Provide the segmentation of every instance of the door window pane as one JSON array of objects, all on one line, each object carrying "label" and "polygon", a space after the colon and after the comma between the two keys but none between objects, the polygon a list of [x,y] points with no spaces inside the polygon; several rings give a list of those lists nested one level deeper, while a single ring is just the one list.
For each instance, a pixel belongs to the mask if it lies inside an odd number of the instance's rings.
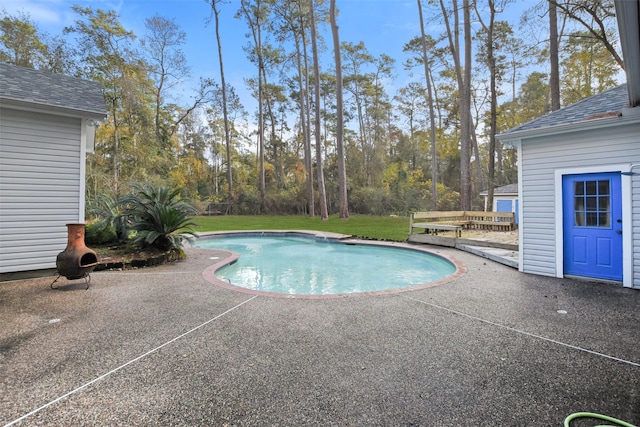
[{"label": "door window pane", "polygon": [[600,213],[599,216],[599,223],[600,227],[610,227],[610,222],[609,224],[610,216],[608,213]]},{"label": "door window pane", "polygon": [[598,194],[601,195],[609,195],[609,180],[601,180],[603,181],[598,181]]}]

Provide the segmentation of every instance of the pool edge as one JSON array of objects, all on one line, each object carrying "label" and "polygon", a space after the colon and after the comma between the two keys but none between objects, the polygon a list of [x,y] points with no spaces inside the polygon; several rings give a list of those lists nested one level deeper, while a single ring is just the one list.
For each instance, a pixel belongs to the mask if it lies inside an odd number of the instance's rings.
[{"label": "pool edge", "polygon": [[266,235],[281,236],[288,236],[313,235],[316,239],[327,240],[333,240],[340,243],[401,248],[430,254],[445,259],[455,267],[455,272],[450,275],[438,280],[416,285],[399,288],[374,291],[346,293],[340,294],[324,294],[320,295],[310,294],[288,294],[266,291],[254,290],[234,285],[215,276],[215,272],[225,266],[232,264],[238,260],[239,254],[233,251],[221,250],[232,255],[206,268],[202,273],[203,278],[213,284],[231,290],[253,295],[290,299],[326,299],[347,298],[369,296],[388,295],[430,288],[454,281],[465,275],[468,270],[460,261],[448,255],[436,252],[427,248],[409,243],[359,239],[354,236],[328,232],[321,232],[310,230],[228,230],[226,231],[219,231],[199,233],[197,237],[205,237],[219,235],[231,236],[238,235],[253,235],[262,236]]}]

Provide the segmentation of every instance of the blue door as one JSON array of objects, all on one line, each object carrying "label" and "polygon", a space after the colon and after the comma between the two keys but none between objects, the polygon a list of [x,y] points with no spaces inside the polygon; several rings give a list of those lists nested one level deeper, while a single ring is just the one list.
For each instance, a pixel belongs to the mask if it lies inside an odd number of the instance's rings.
[{"label": "blue door", "polygon": [[563,177],[563,232],[564,254],[564,274],[622,281],[622,224],[621,177],[620,173],[598,173],[593,174],[567,175]]},{"label": "blue door", "polygon": [[515,224],[518,224],[518,199],[515,199],[515,208],[516,206],[515,213],[513,209],[513,200],[509,199],[498,199],[496,205],[496,211],[498,212],[514,212],[514,217],[515,219]]},{"label": "blue door", "polygon": [[512,200],[510,199],[498,199],[496,205],[496,211],[499,212],[512,212]]}]

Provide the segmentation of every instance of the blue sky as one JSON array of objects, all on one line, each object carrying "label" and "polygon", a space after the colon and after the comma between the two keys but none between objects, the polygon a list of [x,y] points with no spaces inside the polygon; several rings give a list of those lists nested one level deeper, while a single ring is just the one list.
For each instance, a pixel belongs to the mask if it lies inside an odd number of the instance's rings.
[{"label": "blue sky", "polygon": [[[183,93],[176,94],[177,99],[186,100],[191,96],[200,77],[207,77],[219,81],[219,68],[217,60],[217,48],[213,24],[205,24],[211,14],[209,3],[203,0],[3,0],[0,7],[13,16],[19,11],[27,12],[40,31],[59,36],[64,27],[71,25],[76,17],[71,9],[72,5],[90,6],[94,9],[116,10],[124,27],[141,37],[145,34],[144,21],[156,14],[174,20],[187,33],[187,41],[183,48],[191,73],[191,79],[183,86]],[[420,33],[416,0],[336,0],[340,12],[338,19],[341,41],[356,43],[363,41],[369,52],[375,57],[384,53],[396,59],[396,78],[392,86],[387,87],[390,96],[394,96],[396,90],[419,77],[411,78],[401,65],[407,58],[402,49],[404,44]],[[230,0],[221,6],[221,33],[227,81],[235,87],[249,114],[256,102],[249,96],[243,79],[256,75],[255,66],[248,61],[242,48],[247,42],[245,35],[248,31],[244,22],[233,17],[239,6],[241,0]],[[516,25],[522,8],[535,4],[535,0],[526,0],[510,4],[513,10],[510,14],[514,19]],[[443,30],[437,24],[428,26],[428,30],[438,34]],[[334,53],[330,50],[322,54],[326,61],[332,61]],[[331,36],[326,32],[326,41],[331,47]],[[326,25],[325,32],[330,29]]]},{"label": "blue sky", "polygon": [[[102,0],[85,1],[49,0],[3,0],[1,8],[13,15],[20,11],[26,11],[39,29],[53,35],[59,34],[65,26],[72,25],[76,15],[71,10],[72,5],[90,6],[95,9],[116,10],[124,27],[133,31],[139,38],[145,33],[144,20],[157,14],[174,20],[187,34],[187,42],[183,47],[194,81],[199,77],[211,77],[219,81],[216,44],[213,24],[207,26],[206,22],[210,15],[210,5],[204,0],[122,0],[118,1]],[[403,60],[402,45],[419,33],[416,2],[400,0],[336,0],[340,12],[338,19],[341,40],[356,43],[362,40],[371,54],[377,57],[384,53],[396,58],[398,69],[401,73]],[[233,0],[221,6],[221,33],[227,78],[242,94],[244,87],[243,78],[253,76],[256,68],[246,60],[242,46],[248,42],[244,34],[248,32],[243,21],[232,18],[239,6],[239,0]],[[332,59],[330,50],[325,56]],[[326,42],[331,43],[330,34]],[[404,82],[396,82],[401,86]]]}]

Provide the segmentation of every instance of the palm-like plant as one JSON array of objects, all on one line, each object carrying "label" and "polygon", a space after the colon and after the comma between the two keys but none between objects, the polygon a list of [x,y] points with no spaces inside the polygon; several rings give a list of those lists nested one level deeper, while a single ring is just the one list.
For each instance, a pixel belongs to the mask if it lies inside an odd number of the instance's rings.
[{"label": "palm-like plant", "polygon": [[127,233],[128,225],[126,216],[124,216],[121,207],[121,202],[106,194],[98,194],[95,199],[91,201],[88,207],[88,212],[99,219],[97,226],[100,229],[106,229],[113,227],[118,241],[123,242],[127,239]]},{"label": "palm-like plant", "polygon": [[136,232],[134,242],[154,246],[162,250],[176,249],[180,248],[185,240],[189,241],[196,235],[192,228],[198,225],[188,217],[196,213],[195,209],[190,205],[179,199],[180,189],[172,189],[168,187],[155,187],[150,184],[134,183],[133,186],[135,193],[122,199],[125,206],[124,213],[131,225],[130,229]]}]

